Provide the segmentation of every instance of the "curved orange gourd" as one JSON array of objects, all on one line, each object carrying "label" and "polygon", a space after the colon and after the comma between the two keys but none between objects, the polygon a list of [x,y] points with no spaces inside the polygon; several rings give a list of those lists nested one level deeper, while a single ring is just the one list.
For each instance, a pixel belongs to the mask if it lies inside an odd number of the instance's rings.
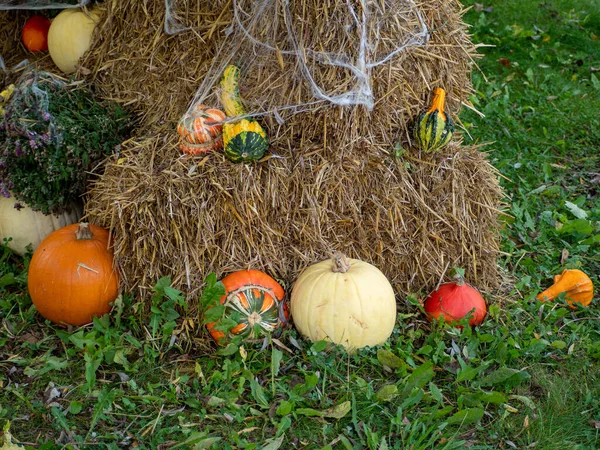
[{"label": "curved orange gourd", "polygon": [[67,226],[55,231],[40,243],[34,254],[30,263],[28,277],[28,286],[31,299],[41,315],[57,324],[79,326],[90,323],[93,318],[108,313],[111,308],[110,304],[118,295],[119,276],[113,268],[113,253],[109,246],[110,235],[108,231],[98,226],[81,223]]},{"label": "curved orange gourd", "polygon": [[[225,316],[229,316],[231,312],[236,311],[240,316],[239,324],[229,331],[229,338],[238,335],[250,338],[258,338],[260,333],[268,333],[285,324],[289,317],[288,305],[284,301],[284,290],[278,282],[268,275],[258,270],[242,270],[230,274],[221,280],[225,287],[226,292],[220,300],[220,304],[226,304],[226,311]],[[222,343],[225,337],[224,333],[215,329],[217,322],[207,324],[207,328],[214,340],[218,343]]]},{"label": "curved orange gourd", "polygon": [[574,309],[574,303],[578,303],[584,306],[590,305],[594,295],[592,280],[582,271],[577,269],[565,269],[563,273],[554,277],[554,284],[536,297],[542,302],[549,301],[553,301],[560,294],[566,292],[566,302]]}]

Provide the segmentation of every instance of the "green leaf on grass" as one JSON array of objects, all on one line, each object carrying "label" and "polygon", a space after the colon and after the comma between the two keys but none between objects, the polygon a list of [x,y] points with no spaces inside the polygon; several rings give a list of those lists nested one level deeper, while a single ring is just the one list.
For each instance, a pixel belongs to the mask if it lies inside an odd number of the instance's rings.
[{"label": "green leaf on grass", "polygon": [[573,215],[579,219],[585,219],[588,217],[588,213],[582,209],[577,205],[568,201],[565,201],[565,206],[570,210]]},{"label": "green leaf on grass", "polygon": [[239,350],[239,346],[233,343],[229,343],[225,348],[221,349],[217,352],[219,355],[226,356],[230,356],[234,354]]},{"label": "green leaf on grass", "polygon": [[391,351],[382,349],[378,349],[377,354],[377,358],[380,363],[384,366],[388,367],[391,369],[397,369],[407,364],[401,359],[393,353]]},{"label": "green leaf on grass", "polygon": [[293,404],[288,401],[284,400],[282,401],[281,401],[276,410],[276,414],[280,416],[284,416],[291,413],[291,412],[293,408]]},{"label": "green leaf on grass", "polygon": [[74,400],[70,402],[69,413],[75,415],[79,414],[83,408],[83,407],[82,403],[76,400]]},{"label": "green leaf on grass", "polygon": [[518,395],[509,395],[508,399],[512,399],[517,400],[521,402],[531,409],[536,409],[536,405],[535,404],[529,397]]},{"label": "green leaf on grass", "polygon": [[279,350],[275,348],[272,349],[271,366],[271,372],[273,377],[277,376],[279,372],[281,362],[283,357],[283,353]]},{"label": "green leaf on grass", "polygon": [[482,401],[483,403],[498,404],[506,403],[507,399],[506,395],[500,392],[493,392],[482,392],[477,395],[478,399]]},{"label": "green leaf on grass", "polygon": [[266,445],[262,447],[262,450],[278,450],[281,446],[283,443],[285,436],[283,433],[282,435],[277,438],[269,439],[265,442]]},{"label": "green leaf on grass", "polygon": [[252,396],[261,407],[267,409],[270,407],[269,403],[266,397],[263,389],[256,378],[255,378],[250,381],[251,392]]},{"label": "green leaf on grass", "polygon": [[208,437],[199,441],[194,445],[193,450],[198,450],[207,449],[211,448],[215,444],[221,441],[221,437]]},{"label": "green leaf on grass", "polygon": [[498,384],[504,382],[510,378],[522,371],[515,369],[506,367],[502,367],[482,378],[478,383],[481,386],[490,386]]},{"label": "green leaf on grass", "polygon": [[295,410],[295,414],[311,417],[322,417],[322,412],[314,409],[312,408],[299,408]]},{"label": "green leaf on grass", "polygon": [[446,422],[450,425],[468,425],[477,422],[481,420],[484,414],[484,410],[480,408],[470,408],[459,411],[450,417]]},{"label": "green leaf on grass", "polygon": [[334,407],[323,411],[316,410],[312,408],[300,408],[295,410],[296,414],[302,415],[310,417],[319,417],[340,419],[346,416],[351,410],[351,401],[345,401]]},{"label": "green leaf on grass", "polygon": [[415,369],[408,379],[407,382],[402,391],[402,395],[405,396],[411,393],[414,388],[423,388],[427,383],[433,379],[434,375],[433,366],[433,362],[426,362],[420,366]]},{"label": "green leaf on grass", "polygon": [[465,368],[460,371],[457,377],[457,382],[466,381],[471,380],[475,378],[479,372],[478,368],[475,368],[470,366],[466,366]]},{"label": "green leaf on grass", "polygon": [[204,288],[200,297],[200,304],[205,308],[218,305],[222,296],[225,295],[226,290],[222,282],[217,281],[215,273],[210,273],[204,281],[206,285]]},{"label": "green leaf on grass", "polygon": [[330,342],[323,340],[315,342],[311,347],[311,350],[317,353],[321,352],[326,349],[329,344],[330,346]]},{"label": "green leaf on grass", "polygon": [[14,284],[17,282],[16,278],[15,278],[13,273],[7,273],[0,278],[0,288]]},{"label": "green leaf on grass", "polygon": [[381,402],[386,402],[391,400],[398,395],[398,387],[394,384],[389,384],[391,385],[386,385],[380,388],[376,394],[377,400]]},{"label": "green leaf on grass", "polygon": [[346,401],[337,405],[322,412],[323,417],[330,418],[340,419],[346,416],[350,412],[351,408],[351,401]]},{"label": "green leaf on grass", "polygon": [[570,220],[563,224],[563,226],[557,230],[558,233],[563,234],[570,234],[574,235],[587,236],[594,232],[594,228],[587,220],[583,219],[577,219],[573,220]]},{"label": "green leaf on grass", "polygon": [[309,373],[305,375],[305,382],[301,384],[294,386],[293,391],[296,394],[302,396],[306,394],[312,390],[316,386],[318,382],[318,378],[316,374]]},{"label": "green leaf on grass", "polygon": [[206,432],[194,432],[184,441],[170,447],[172,449],[182,448],[205,449],[209,448],[213,445],[222,439],[219,437],[207,437]]},{"label": "green leaf on grass", "polygon": [[443,396],[441,391],[433,382],[429,382],[429,387],[430,393],[433,399],[440,403],[444,402],[443,401]]}]

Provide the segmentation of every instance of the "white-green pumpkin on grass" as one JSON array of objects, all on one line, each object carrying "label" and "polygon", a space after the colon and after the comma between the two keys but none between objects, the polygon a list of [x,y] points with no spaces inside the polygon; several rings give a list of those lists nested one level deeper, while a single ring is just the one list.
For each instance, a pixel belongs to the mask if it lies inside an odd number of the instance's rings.
[{"label": "white-green pumpkin on grass", "polygon": [[73,204],[70,211],[57,215],[46,215],[21,204],[18,209],[14,207],[16,203],[20,203],[12,196],[9,198],[0,197],[0,243],[5,238],[12,238],[8,245],[16,253],[22,255],[26,252],[27,245],[32,244],[33,251],[50,233],[63,227],[77,222],[84,213],[80,205]]}]

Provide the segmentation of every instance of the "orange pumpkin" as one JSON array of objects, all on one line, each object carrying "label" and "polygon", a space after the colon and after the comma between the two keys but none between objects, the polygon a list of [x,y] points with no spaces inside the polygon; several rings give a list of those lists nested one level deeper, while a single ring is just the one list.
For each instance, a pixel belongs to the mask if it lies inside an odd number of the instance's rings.
[{"label": "orange pumpkin", "polygon": [[[229,331],[230,338],[239,335],[251,339],[259,338],[262,334],[267,334],[282,326],[287,322],[289,315],[287,304],[284,300],[284,290],[278,282],[268,275],[258,270],[242,270],[230,274],[221,280],[226,290],[219,303],[226,306],[224,317],[231,317],[231,312],[237,312],[239,316],[239,323]],[[226,336],[223,332],[219,331],[214,328],[219,322],[207,323],[207,328],[215,341],[221,344]]]},{"label": "orange pumpkin", "polygon": [[28,287],[31,299],[42,316],[57,324],[79,326],[90,323],[94,318],[110,312],[110,303],[115,300],[118,294],[119,275],[113,268],[113,253],[109,246],[110,236],[108,231],[98,226],[81,223],[67,226],[53,232],[40,243],[30,262],[28,277]]},{"label": "orange pumpkin", "polygon": [[208,107],[203,104],[199,105],[190,112],[185,114],[180,121],[177,128],[180,138],[180,148],[184,153],[193,155],[205,153],[211,150],[221,148],[223,144],[222,135],[222,122],[226,119],[226,115],[218,109]]},{"label": "orange pumpkin", "polygon": [[575,269],[568,269],[563,271],[561,275],[555,275],[553,285],[538,295],[537,298],[542,302],[554,300],[560,293],[566,292],[565,298],[570,307],[575,308],[574,303],[578,303],[584,306],[590,305],[594,295],[592,281],[583,271]]}]

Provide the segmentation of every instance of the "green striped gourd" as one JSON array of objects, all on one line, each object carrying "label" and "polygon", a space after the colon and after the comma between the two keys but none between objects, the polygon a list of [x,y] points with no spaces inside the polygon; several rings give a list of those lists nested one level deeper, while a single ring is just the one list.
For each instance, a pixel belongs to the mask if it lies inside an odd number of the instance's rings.
[{"label": "green striped gourd", "polygon": [[420,114],[415,123],[414,134],[417,146],[424,152],[429,153],[438,151],[449,143],[453,135],[454,127],[451,119],[445,110],[445,102],[446,92],[441,88],[435,88],[433,100],[430,108],[426,111]]}]

